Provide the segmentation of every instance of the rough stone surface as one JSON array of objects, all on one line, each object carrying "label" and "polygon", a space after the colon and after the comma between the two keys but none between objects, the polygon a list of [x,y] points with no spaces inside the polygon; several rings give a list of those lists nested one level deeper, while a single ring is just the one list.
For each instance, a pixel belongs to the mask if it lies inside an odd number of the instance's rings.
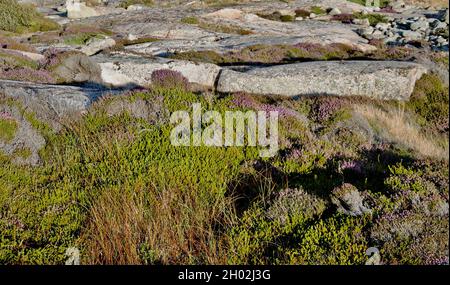
[{"label": "rough stone surface", "polygon": [[143,59],[139,57],[116,55],[112,57],[107,57],[99,55],[92,58],[101,66],[101,75],[103,82],[115,86],[119,86],[129,84],[134,84],[146,86],[151,84],[151,75],[153,71],[161,69],[168,69],[180,72],[183,76],[187,78],[189,82],[204,87],[212,89],[214,85],[221,68],[214,64],[202,63],[195,63],[187,61],[160,59]]},{"label": "rough stone surface", "polygon": [[257,94],[289,96],[312,95],[319,94],[341,96],[361,96],[380,99],[408,100],[413,90],[415,83],[426,71],[424,67],[418,64],[402,62],[384,61],[380,62],[368,61],[349,61],[343,62],[330,61],[326,62],[313,62],[301,63],[262,68],[253,68],[245,72],[223,69],[218,82],[218,91],[223,93],[236,92],[245,92]]},{"label": "rough stone surface", "polygon": [[358,216],[362,215],[366,213],[370,213],[371,211],[363,205],[363,200],[357,188],[350,184],[346,183],[341,186],[336,188],[332,191],[331,200],[333,204],[337,207],[337,211],[343,214],[353,216]]},{"label": "rough stone surface", "polygon": [[100,73],[101,75],[101,70],[99,66],[87,56],[81,53],[73,53],[64,58],[61,62],[52,72],[59,77],[62,82],[72,83],[75,82],[96,82],[100,84],[101,80]]},{"label": "rough stone surface", "polygon": [[110,90],[102,88],[88,87],[80,87],[60,85],[55,85],[37,84],[33,83],[4,80],[0,80],[0,93],[17,100],[26,108],[35,112],[37,117],[47,123],[51,124],[54,128],[59,129],[59,119],[71,114],[78,113],[85,111],[90,104],[101,96],[108,94],[113,94],[119,92],[116,90]]},{"label": "rough stone surface", "polygon": [[21,110],[17,106],[0,103],[0,114],[6,114],[10,116],[9,120],[13,120],[17,127],[17,129],[12,140],[8,141],[0,140],[0,153],[11,158],[13,163],[21,165],[36,165],[40,162],[39,151],[45,146],[45,140],[42,135],[38,132],[26,118]]},{"label": "rough stone surface", "polygon": [[111,47],[115,45],[116,43],[114,39],[107,37],[105,38],[100,38],[102,39],[94,38],[89,40],[81,49],[82,52],[89,56],[93,55],[103,50]]},{"label": "rough stone surface", "polygon": [[66,6],[67,16],[72,19],[89,17],[98,16],[99,14],[94,8],[87,6],[85,2],[81,2],[80,0],[67,0],[66,2]]}]

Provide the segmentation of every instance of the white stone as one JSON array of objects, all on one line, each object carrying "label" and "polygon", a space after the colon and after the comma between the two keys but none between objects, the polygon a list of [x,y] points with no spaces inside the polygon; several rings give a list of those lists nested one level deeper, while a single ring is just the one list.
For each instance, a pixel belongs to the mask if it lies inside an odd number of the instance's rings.
[{"label": "white stone", "polygon": [[80,2],[80,0],[67,0],[66,3],[67,16],[70,18],[74,19],[79,18],[83,18],[97,16],[100,14],[92,7],[87,6],[85,2]]}]

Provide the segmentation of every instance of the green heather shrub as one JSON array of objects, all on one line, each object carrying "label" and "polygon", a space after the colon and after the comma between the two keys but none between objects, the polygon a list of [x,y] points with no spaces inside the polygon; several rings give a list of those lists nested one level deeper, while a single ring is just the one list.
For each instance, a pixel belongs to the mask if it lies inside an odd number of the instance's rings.
[{"label": "green heather shrub", "polygon": [[124,0],[120,2],[120,7],[125,8],[132,5],[137,5],[152,6],[154,4],[153,0]]},{"label": "green heather shrub", "polygon": [[11,32],[19,33],[26,32],[43,31],[47,31],[56,29],[60,26],[53,21],[44,17],[36,11],[34,7],[30,5],[20,4],[15,0],[0,0],[0,30]]},{"label": "green heather shrub", "polygon": [[[31,113],[25,111],[23,117],[45,136],[47,146],[39,153],[43,163],[35,167],[14,165],[10,158],[29,155],[27,149],[20,149],[11,157],[0,152],[0,264],[64,264],[67,247],[79,247],[83,264],[365,264],[367,247],[374,246],[380,249],[383,262],[387,264],[448,264],[448,217],[444,216],[448,197],[448,161],[421,160],[409,149],[401,151],[387,141],[370,145],[345,143],[326,135],[333,129],[354,129],[344,124],[352,114],[343,111],[352,104],[366,104],[375,108],[390,106],[389,102],[303,98],[297,100],[251,97],[240,94],[229,96],[203,96],[172,85],[175,79],[183,81],[179,74],[164,71],[154,74],[163,84],[151,90],[139,90],[103,98],[93,104],[87,113],[75,120],[63,121],[64,128],[56,134]],[[174,147],[169,138],[173,125],[169,123],[168,114],[180,110],[191,111],[192,103],[201,103],[203,110],[216,110],[220,113],[231,110],[278,110],[280,114],[280,151],[274,158],[260,159],[257,147]],[[329,201],[331,191],[344,183],[350,183],[356,186],[372,214],[358,217],[339,215]],[[352,135],[338,135],[343,140],[353,140]]]},{"label": "green heather shrub", "polygon": [[407,107],[419,116],[418,123],[429,130],[448,134],[449,126],[448,128],[449,120],[449,95],[448,86],[445,86],[437,74],[425,74],[422,78],[417,81],[415,88],[410,101],[407,103]]},{"label": "green heather shrub", "polygon": [[196,25],[200,23],[199,19],[197,17],[191,16],[192,17],[187,17],[182,19],[181,22],[187,24]]},{"label": "green heather shrub", "polygon": [[352,265],[363,264],[367,259],[366,252],[368,244],[363,231],[368,221],[368,217],[348,217],[337,215],[324,220],[321,220],[316,224],[303,231],[296,233],[299,243],[292,249],[286,251],[289,264],[302,264],[317,265],[326,264],[347,265],[354,264]]},{"label": "green heather shrub", "polygon": [[327,13],[326,10],[325,10],[322,8],[318,6],[314,6],[312,7],[311,7],[310,11],[315,14],[318,15],[322,15]]},{"label": "green heather shrub", "polygon": [[0,140],[7,142],[11,141],[15,136],[18,127],[16,121],[15,121],[11,119],[5,119],[0,116]]}]

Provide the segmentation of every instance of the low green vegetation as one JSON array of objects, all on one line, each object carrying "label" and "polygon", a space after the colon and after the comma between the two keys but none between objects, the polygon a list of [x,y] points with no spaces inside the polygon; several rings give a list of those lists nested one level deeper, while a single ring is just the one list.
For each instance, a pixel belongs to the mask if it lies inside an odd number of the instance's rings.
[{"label": "low green vegetation", "polygon": [[154,4],[153,0],[122,0],[119,6],[123,8],[126,8],[132,5],[137,5],[152,6]]},{"label": "low green vegetation", "polygon": [[[367,0],[347,0],[347,1],[359,4],[365,6],[366,6],[366,3],[369,2],[369,4],[373,1]],[[382,0],[378,1],[380,2],[380,8],[387,7],[389,4],[391,0]]]},{"label": "low green vegetation", "polygon": [[[172,83],[103,99],[94,104],[88,113],[79,119],[64,123],[65,127],[56,135],[29,114],[23,115],[46,137],[47,145],[40,153],[42,164],[36,167],[14,165],[2,152],[0,172],[0,205],[2,209],[0,223],[0,264],[63,264],[66,258],[65,252],[70,246],[81,250],[82,263],[87,264],[363,264],[367,261],[366,249],[373,246],[380,249],[383,264],[448,264],[448,217],[445,213],[445,205],[448,201],[448,160],[442,157],[423,157],[417,152],[386,140],[379,143],[360,130],[368,112],[383,111],[395,106],[395,102],[377,102],[365,99],[322,97],[292,100],[236,94],[220,97],[210,97],[191,93],[187,84],[172,84],[176,80],[183,80],[178,73],[162,71],[154,76]],[[171,145],[169,137],[173,126],[168,119],[170,113],[180,110],[191,111],[192,103],[201,103],[203,110],[217,110],[222,114],[229,110],[278,110],[280,114],[280,150],[274,158],[259,158],[257,147],[178,147]],[[360,216],[348,216],[338,213],[330,200],[332,190],[346,182],[354,185],[371,212]],[[418,83],[415,94],[444,101],[448,99],[433,95],[442,92],[436,79],[431,74],[427,81],[434,81],[436,91],[429,91],[424,81]],[[421,108],[406,109],[412,119],[423,112]],[[356,106],[367,106],[366,112],[354,119]],[[24,150],[12,155],[26,156],[28,151]],[[381,131],[390,128],[381,124]]]},{"label": "low green vegetation", "polygon": [[230,34],[249,35],[253,33],[252,31],[242,28],[238,26],[228,24],[212,23],[204,21],[201,20],[196,17],[188,17],[182,19],[181,22],[187,24],[195,25],[202,29],[213,32]]},{"label": "low green vegetation", "polygon": [[313,13],[317,15],[322,15],[327,14],[326,10],[318,6],[314,6],[310,8],[311,13]]},{"label": "low green vegetation", "polygon": [[44,17],[36,11],[34,7],[30,5],[20,4],[15,0],[0,0],[0,30],[17,33],[44,31],[54,30],[59,28],[59,25],[53,21]]},{"label": "low green vegetation", "polygon": [[0,140],[1,140],[5,142],[10,142],[15,136],[18,127],[16,121],[15,121],[11,119],[4,119],[0,117]]},{"label": "low green vegetation", "polygon": [[418,115],[418,121],[425,129],[432,132],[443,133],[443,134],[448,133],[449,113],[449,94],[448,87],[443,84],[438,75],[434,74],[426,74],[418,81],[411,100],[407,105],[414,113]]}]

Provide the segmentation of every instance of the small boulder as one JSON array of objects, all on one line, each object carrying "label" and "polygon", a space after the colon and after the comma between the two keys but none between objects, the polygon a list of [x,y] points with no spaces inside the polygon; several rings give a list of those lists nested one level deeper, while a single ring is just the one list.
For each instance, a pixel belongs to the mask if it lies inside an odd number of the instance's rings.
[{"label": "small boulder", "polygon": [[363,205],[363,199],[360,194],[357,188],[350,184],[346,183],[341,186],[336,188],[332,191],[331,200],[333,204],[337,207],[338,212],[346,215],[355,216],[359,216],[371,212],[371,210],[367,208]]},{"label": "small boulder", "polygon": [[114,39],[107,37],[103,38],[91,38],[86,44],[86,45],[81,48],[81,51],[85,54],[89,56],[93,55],[103,50],[114,46],[116,43]]},{"label": "small boulder", "polygon": [[337,8],[333,8],[333,10],[332,8],[328,14],[332,16],[337,15],[339,15],[343,13]]},{"label": "small boulder", "polygon": [[50,69],[52,69],[52,73],[57,76],[59,83],[71,83],[92,82],[101,83],[101,71],[100,66],[90,59],[89,57],[82,53],[74,52],[68,52],[61,56],[60,57],[60,62]]},{"label": "small boulder", "polygon": [[370,26],[370,22],[369,19],[365,18],[366,19],[354,19],[353,22],[355,24],[365,26]]},{"label": "small boulder", "polygon": [[66,3],[67,17],[73,19],[90,17],[97,16],[99,15],[98,11],[95,8],[87,6],[86,3],[80,1],[82,0],[67,0]]}]

